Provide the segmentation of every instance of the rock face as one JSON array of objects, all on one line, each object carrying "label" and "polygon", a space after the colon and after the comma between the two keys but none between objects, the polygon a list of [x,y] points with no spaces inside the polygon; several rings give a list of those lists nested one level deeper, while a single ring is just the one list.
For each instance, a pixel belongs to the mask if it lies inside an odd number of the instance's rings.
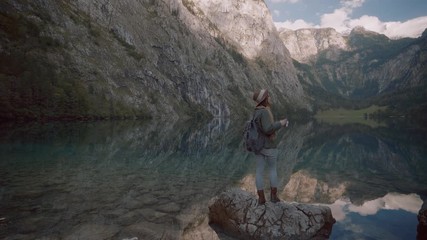
[{"label": "rock face", "polygon": [[[249,63],[251,68],[256,65],[250,64],[254,62],[261,67],[262,71],[268,71],[266,76],[259,75],[258,69],[246,76],[250,79],[242,79],[239,85],[244,84],[253,77],[257,79],[257,83],[272,89],[279,94],[274,99],[286,99],[297,106],[302,106],[310,108],[311,107],[303,104],[306,103],[304,93],[301,84],[297,78],[296,71],[289,53],[279,35],[273,23],[272,17],[264,1],[257,0],[253,1],[244,0],[234,1],[212,0],[187,0],[182,2],[191,15],[186,15],[184,11],[182,15],[189,26],[194,25],[194,21],[198,23],[198,32],[202,31],[211,34],[209,35],[222,44],[225,44],[228,51],[235,51],[243,56]],[[235,60],[241,58],[233,53],[232,55]]]},{"label": "rock face", "polygon": [[257,198],[249,193],[239,189],[234,189],[223,193],[211,200],[209,208],[209,219],[211,224],[218,226],[228,234],[241,239],[327,239],[331,233],[332,227],[335,221],[328,207],[303,204],[291,204],[282,202],[274,204],[268,201],[265,205],[257,206]]},{"label": "rock face", "polygon": [[313,60],[323,51],[330,49],[345,50],[349,50],[348,42],[346,38],[335,30],[331,28],[325,28],[323,29],[301,29],[293,31],[288,29],[283,29],[279,30],[280,37],[289,51],[292,57],[296,60],[302,63],[308,63]]},{"label": "rock face", "polygon": [[172,118],[208,116],[223,117],[245,116],[253,108],[252,93],[256,88],[268,88],[277,105],[297,109],[309,107],[290,57],[273,24],[271,15],[263,1],[244,0],[236,1],[178,0],[113,1],[107,0],[79,0],[73,1],[39,0],[35,1],[7,0],[0,3],[1,24],[0,29],[0,117],[12,119],[20,118],[67,117],[136,117]]}]

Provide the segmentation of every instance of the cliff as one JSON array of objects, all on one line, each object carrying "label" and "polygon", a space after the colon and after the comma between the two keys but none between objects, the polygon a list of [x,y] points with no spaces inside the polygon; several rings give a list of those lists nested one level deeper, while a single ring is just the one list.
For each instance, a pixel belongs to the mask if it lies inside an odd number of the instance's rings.
[{"label": "cliff", "polygon": [[0,55],[1,99],[0,118],[12,120],[19,119],[150,118],[181,118],[215,116],[245,117],[252,108],[252,91],[257,88],[269,88],[275,101],[282,111],[309,108],[290,57],[273,26],[271,17],[263,1],[241,1],[231,4],[223,1],[169,0],[122,1],[94,0],[63,1],[43,0],[32,1],[22,0],[1,1]]},{"label": "cliff", "polygon": [[[316,60],[317,56],[322,52],[328,49],[330,53],[336,52],[341,50],[346,51],[350,50],[350,47],[348,43],[347,38],[332,28],[316,29],[312,29],[301,29],[293,31],[288,29],[280,29],[279,31],[280,37],[289,51],[292,57],[296,60],[302,63],[309,63]],[[329,58],[334,59],[334,55],[330,54]]]},{"label": "cliff", "polygon": [[353,107],[361,102],[388,105],[419,115],[425,109],[426,75],[426,34],[417,39],[391,40],[384,36],[357,27],[347,37],[331,29],[276,30],[264,1],[241,0],[232,2],[216,0],[149,0],[139,1],[81,0],[71,1],[35,0],[4,0],[0,5],[0,120],[146,118],[188,118],[223,117],[246,118],[253,107],[251,96],[254,89],[269,88],[273,99],[275,111],[285,115],[309,113],[319,108],[344,105]]}]

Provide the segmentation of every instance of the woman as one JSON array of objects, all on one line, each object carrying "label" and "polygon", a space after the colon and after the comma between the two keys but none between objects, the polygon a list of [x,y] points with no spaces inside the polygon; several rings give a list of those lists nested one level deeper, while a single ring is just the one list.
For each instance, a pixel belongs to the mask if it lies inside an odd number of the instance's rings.
[{"label": "woman", "polygon": [[258,197],[258,204],[265,204],[266,201],[264,191],[263,175],[265,163],[269,166],[269,175],[271,191],[270,194],[270,200],[275,203],[281,201],[277,196],[277,171],[276,166],[278,153],[276,139],[276,131],[283,127],[288,127],[288,119],[283,119],[279,121],[274,121],[273,115],[270,108],[271,104],[271,100],[268,91],[265,89],[254,92],[253,99],[257,104],[255,110],[256,121],[261,131],[266,137],[264,148],[256,156],[257,167],[256,170],[256,185]]}]

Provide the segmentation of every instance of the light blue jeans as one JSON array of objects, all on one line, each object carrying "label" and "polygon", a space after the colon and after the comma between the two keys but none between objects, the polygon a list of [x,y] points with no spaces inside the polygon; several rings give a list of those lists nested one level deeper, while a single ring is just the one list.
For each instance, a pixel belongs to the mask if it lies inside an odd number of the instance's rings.
[{"label": "light blue jeans", "polygon": [[264,184],[263,177],[265,165],[267,163],[269,170],[270,187],[277,187],[277,163],[278,151],[275,147],[274,149],[262,149],[260,153],[261,154],[256,154],[256,165],[257,163],[256,172],[256,186],[257,190],[263,190],[264,188]]}]

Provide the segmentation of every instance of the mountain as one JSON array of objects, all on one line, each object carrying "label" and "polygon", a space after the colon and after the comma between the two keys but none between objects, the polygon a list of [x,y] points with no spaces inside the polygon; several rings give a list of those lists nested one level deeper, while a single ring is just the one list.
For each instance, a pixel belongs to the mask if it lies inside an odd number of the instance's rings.
[{"label": "mountain", "polygon": [[[344,50],[348,51],[350,47],[346,38],[342,34],[338,33],[335,29],[331,28],[316,29],[312,28],[313,29],[300,29],[295,31],[287,29],[279,29],[279,34],[286,47],[289,51],[292,57],[296,60],[301,63],[310,63],[311,61],[315,61],[316,57],[322,52],[327,50],[331,53],[333,53],[333,50],[338,51]],[[327,57],[333,59],[333,56],[329,55]]]},{"label": "mountain", "polygon": [[0,4],[0,118],[4,120],[130,118],[180,118],[216,116],[246,117],[253,107],[252,94],[256,88],[269,88],[278,110],[285,113],[310,108],[289,53],[280,39],[264,1],[247,1],[167,0],[122,1],[80,0],[75,1],[55,0],[4,0]]},{"label": "mountain", "polygon": [[264,0],[221,1],[217,0],[151,0],[119,2],[107,0],[79,0],[73,1],[57,0],[5,0],[0,2],[0,120],[15,120],[57,119],[164,118],[172,119],[218,117],[247,118],[253,107],[252,94],[255,89],[269,88],[274,104],[274,110],[281,115],[297,117],[311,114],[318,109],[342,106],[351,108],[375,104],[387,105],[415,116],[427,111],[426,62],[426,34],[417,39],[392,40],[383,35],[357,28],[348,35],[342,35],[331,29],[276,30]]},{"label": "mountain", "polygon": [[[280,36],[286,46],[290,51],[291,55],[298,70],[298,75],[308,95],[317,102],[317,106],[326,107],[342,105],[354,106],[360,104],[369,104],[373,103],[398,107],[404,109],[403,105],[424,105],[427,101],[427,84],[426,80],[427,74],[427,44],[427,33],[416,39],[407,38],[395,40],[390,39],[384,35],[369,31],[357,26],[349,35],[342,35],[331,29],[304,29],[295,31],[285,30],[280,30]],[[418,96],[414,98],[414,90]]]},{"label": "mountain", "polygon": [[281,38],[289,49],[293,58],[301,64],[309,65],[314,76],[310,78],[302,77],[307,82],[313,84],[317,83],[327,91],[352,98],[363,98],[425,84],[424,80],[427,72],[425,66],[427,62],[422,53],[426,51],[425,36],[415,39],[406,39],[392,40],[383,35],[368,31],[358,26],[348,36],[344,36],[331,29],[304,29],[295,31],[285,30],[280,33]]}]

